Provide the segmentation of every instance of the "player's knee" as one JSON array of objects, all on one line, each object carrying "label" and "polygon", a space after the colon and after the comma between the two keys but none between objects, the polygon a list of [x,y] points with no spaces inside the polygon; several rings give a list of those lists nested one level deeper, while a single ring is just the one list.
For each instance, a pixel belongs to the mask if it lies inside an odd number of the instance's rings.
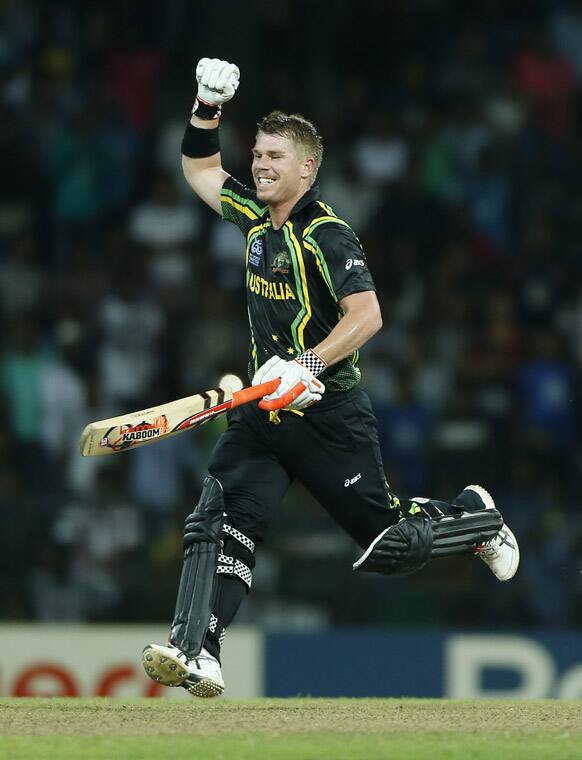
[{"label": "player's knee", "polygon": [[224,499],[222,487],[219,481],[211,475],[205,477],[199,501],[194,510],[186,519],[184,530],[184,547],[203,542],[215,543],[219,542],[224,519]]},{"label": "player's knee", "polygon": [[192,513],[186,518],[184,532],[184,546],[186,550],[196,544],[205,543],[220,544],[216,573],[238,579],[250,590],[252,583],[252,571],[255,565],[255,542],[249,537],[229,523],[225,510],[223,490],[219,480],[209,474],[205,479],[198,504]]},{"label": "player's knee", "polygon": [[406,574],[414,572],[426,564],[430,558],[433,540],[430,520],[424,517],[416,517],[401,520],[396,524],[384,530],[370,545],[363,555],[354,565],[354,569],[385,574]]}]

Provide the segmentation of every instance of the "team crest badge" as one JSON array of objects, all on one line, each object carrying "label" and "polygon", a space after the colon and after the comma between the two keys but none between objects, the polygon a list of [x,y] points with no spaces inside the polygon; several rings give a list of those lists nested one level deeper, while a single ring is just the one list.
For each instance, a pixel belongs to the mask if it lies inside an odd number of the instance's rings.
[{"label": "team crest badge", "polygon": [[287,252],[284,251],[277,254],[274,258],[272,264],[272,274],[288,274],[290,266],[290,258]]}]

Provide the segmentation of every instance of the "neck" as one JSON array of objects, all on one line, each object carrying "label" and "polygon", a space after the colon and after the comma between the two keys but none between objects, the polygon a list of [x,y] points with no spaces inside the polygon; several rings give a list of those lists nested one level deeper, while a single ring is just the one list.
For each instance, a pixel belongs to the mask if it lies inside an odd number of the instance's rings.
[{"label": "neck", "polygon": [[308,187],[302,190],[292,198],[286,201],[275,204],[268,204],[272,225],[276,229],[280,229],[288,219],[294,206],[299,200],[310,188]]}]

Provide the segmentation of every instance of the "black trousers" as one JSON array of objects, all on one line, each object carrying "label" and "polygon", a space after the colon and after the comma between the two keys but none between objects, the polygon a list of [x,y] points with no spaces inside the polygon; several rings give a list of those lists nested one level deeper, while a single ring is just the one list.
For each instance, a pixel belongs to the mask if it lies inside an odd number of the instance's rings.
[{"label": "black trousers", "polygon": [[280,424],[273,424],[268,413],[259,409],[256,403],[234,409],[229,415],[228,428],[218,441],[209,465],[209,472],[220,481],[224,489],[225,509],[231,524],[258,544],[264,540],[272,510],[280,503],[293,479],[299,480],[340,526],[364,549],[378,534],[398,519],[397,511],[389,509],[389,495],[380,453],[376,420],[367,394],[359,388],[324,400],[301,415],[284,411],[279,413]]}]

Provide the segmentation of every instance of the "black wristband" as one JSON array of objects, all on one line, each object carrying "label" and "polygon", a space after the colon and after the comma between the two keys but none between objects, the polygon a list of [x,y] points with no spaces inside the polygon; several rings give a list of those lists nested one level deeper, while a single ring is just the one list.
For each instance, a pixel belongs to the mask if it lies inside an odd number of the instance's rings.
[{"label": "black wristband", "polygon": [[208,157],[220,152],[220,144],[219,140],[218,127],[209,129],[199,128],[193,126],[188,121],[185,131],[181,146],[181,150],[182,154],[190,158],[201,158]]},{"label": "black wristband", "polygon": [[212,120],[220,117],[222,109],[221,105],[214,105],[206,102],[199,97],[196,97],[192,110],[192,114],[194,114],[199,118],[205,120]]}]

